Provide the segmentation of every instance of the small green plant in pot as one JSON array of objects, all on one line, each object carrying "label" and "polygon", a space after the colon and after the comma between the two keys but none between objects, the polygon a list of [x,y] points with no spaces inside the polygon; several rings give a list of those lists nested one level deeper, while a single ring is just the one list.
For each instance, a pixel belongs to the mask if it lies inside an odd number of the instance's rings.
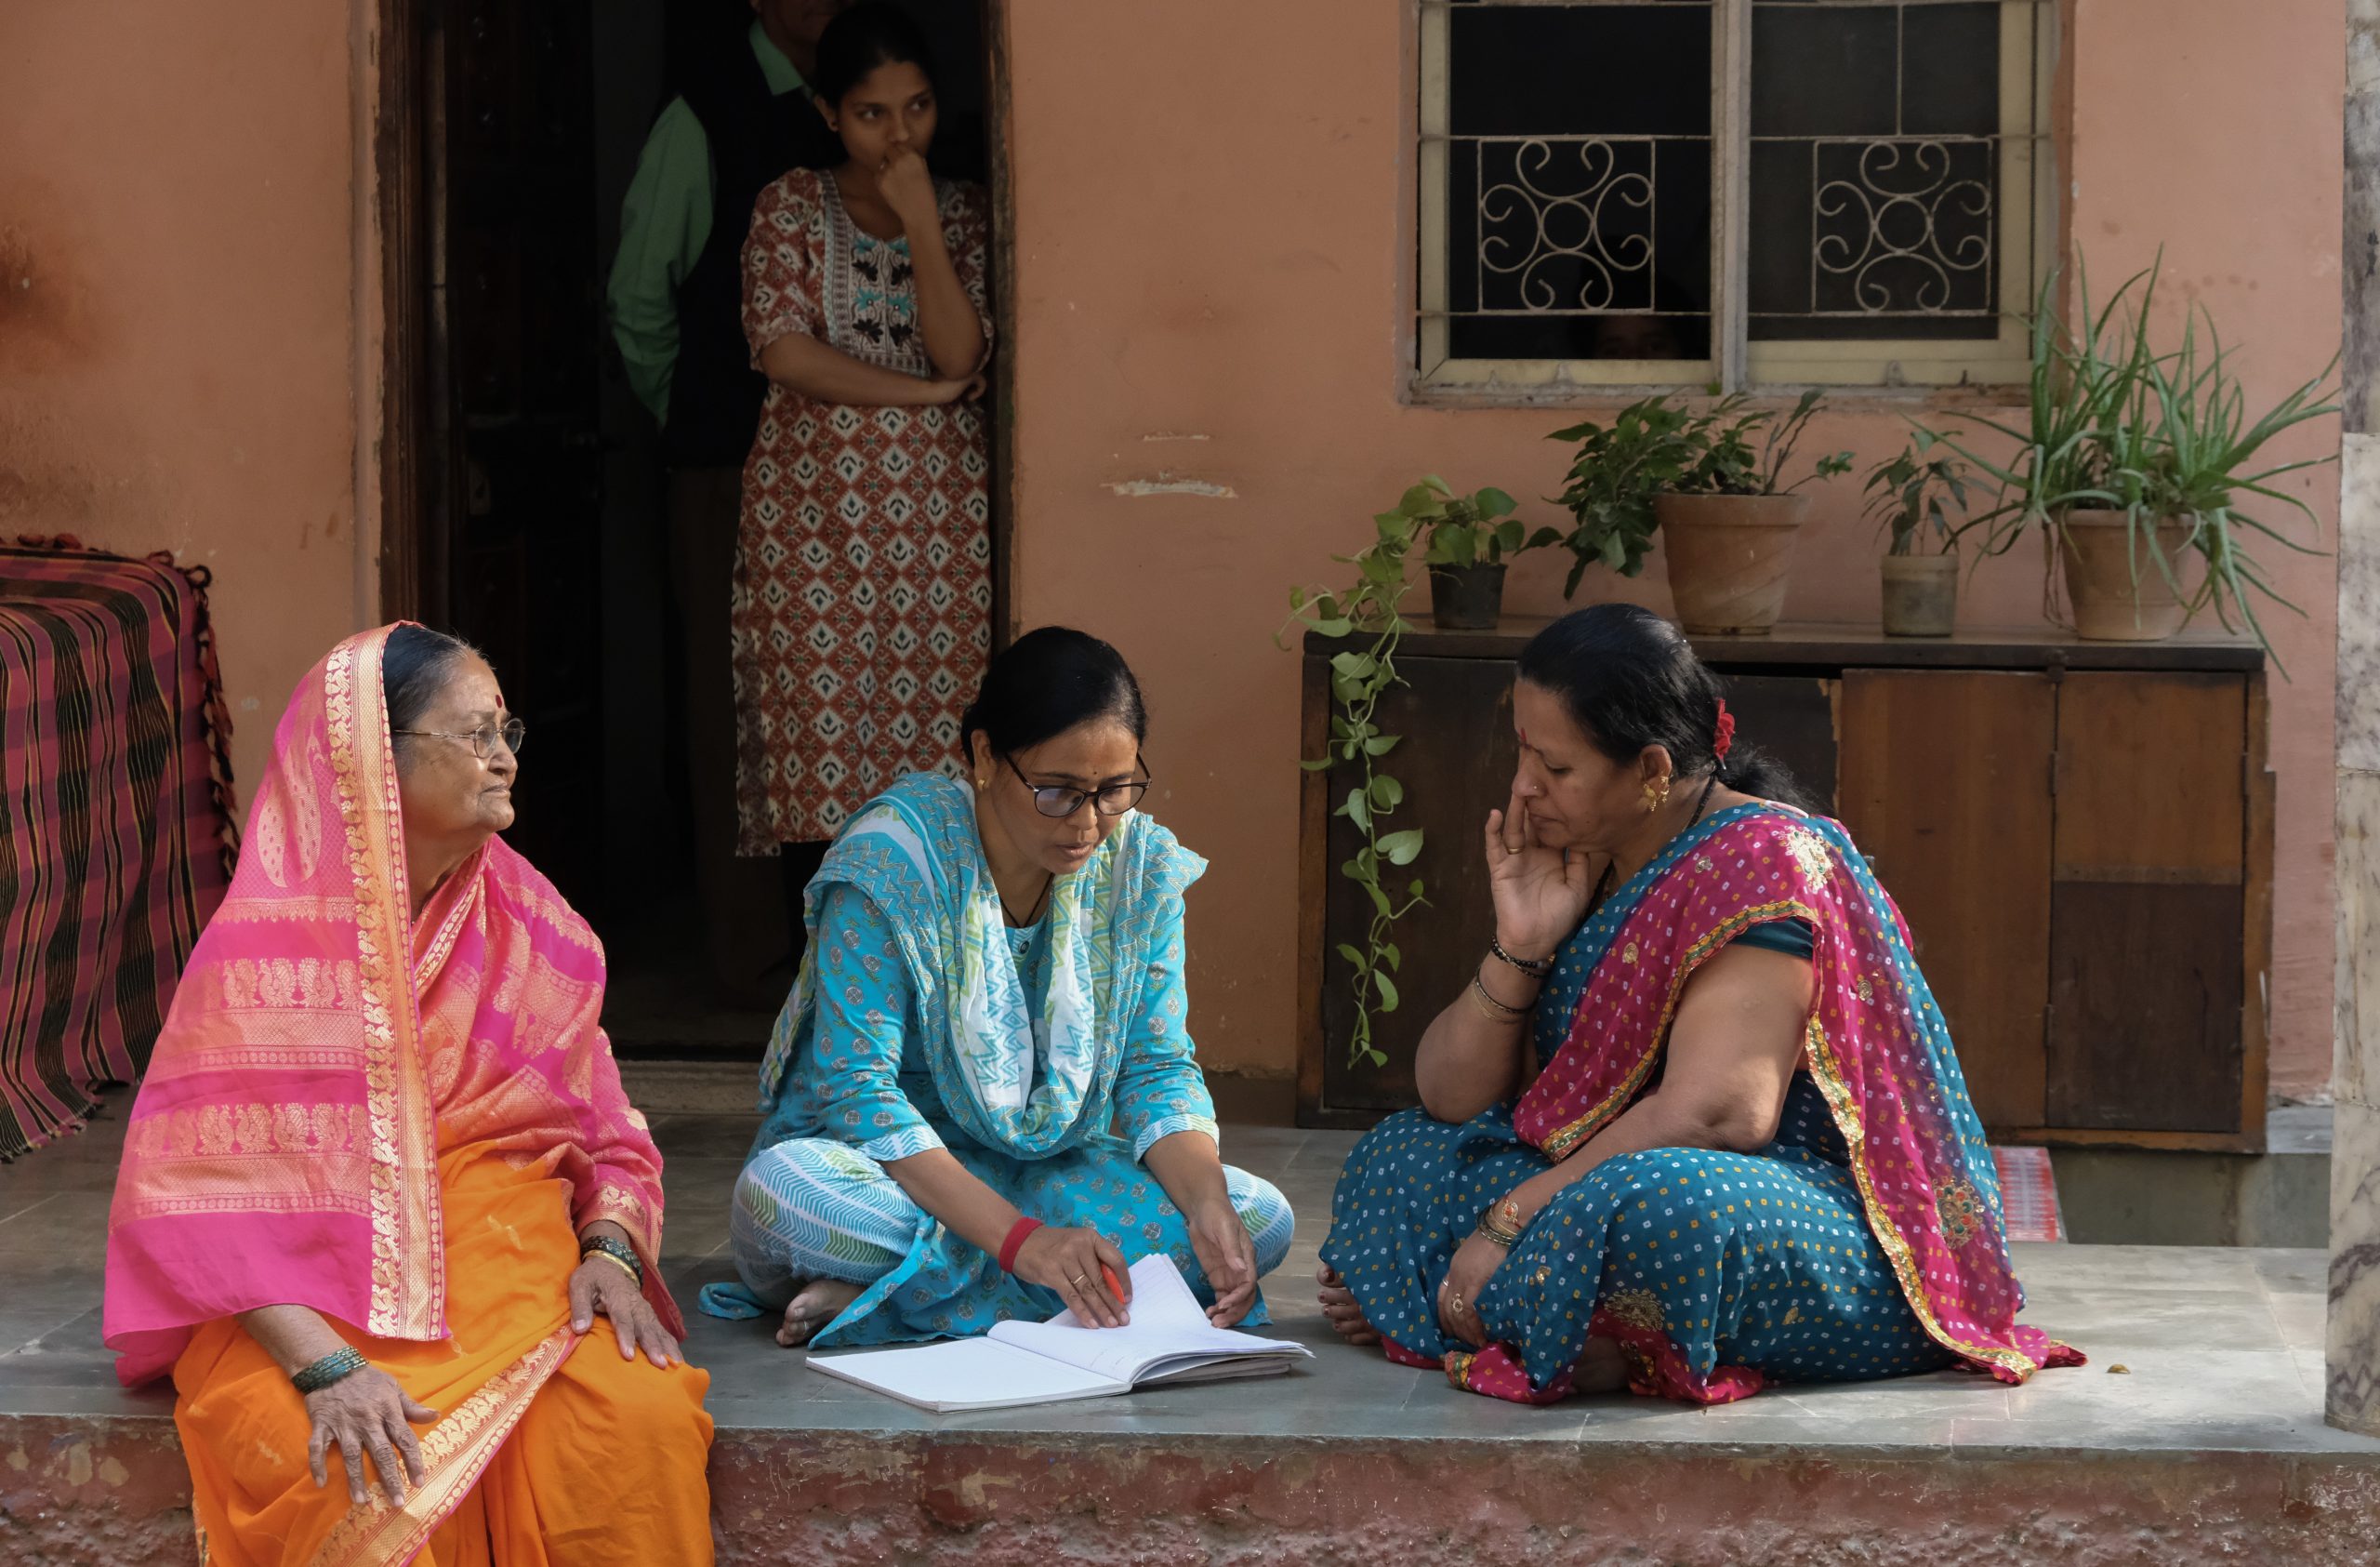
[{"label": "small green plant in pot", "polygon": [[[1948,637],[1955,627],[1958,569],[1957,538],[1967,511],[1971,471],[1941,437],[1920,427],[1905,449],[1870,469],[1863,490],[1868,498],[1866,511],[1889,540],[1882,564],[1882,628],[1887,636]],[[1958,525],[1950,520],[1953,507],[1961,516]]]},{"label": "small green plant in pot", "polygon": [[1689,632],[1762,634],[1772,629],[1781,615],[1794,543],[1807,507],[1801,485],[1850,470],[1848,451],[1822,456],[1812,472],[1788,485],[1782,476],[1797,443],[1821,405],[1820,392],[1805,392],[1790,411],[1752,407],[1743,393],[1726,397],[1695,413],[1658,395],[1624,408],[1607,427],[1592,420],[1554,433],[1554,438],[1580,445],[1562,499],[1578,523],[1566,542],[1577,558],[1568,584],[1573,590],[1587,564],[1602,564],[1626,576],[1639,571],[1656,526],[1662,531],[1671,585],[1680,622]]},{"label": "small green plant in pot", "polygon": [[1530,537],[1523,521],[1513,514],[1518,505],[1509,494],[1491,485],[1466,496],[1454,493],[1445,481],[1432,474],[1407,490],[1395,510],[1374,518],[1384,538],[1395,527],[1420,531],[1425,542],[1423,560],[1429,574],[1434,622],[1443,630],[1489,630],[1499,623],[1506,563],[1514,555],[1560,541],[1560,532],[1548,526]]},{"label": "small green plant in pot", "polygon": [[2037,527],[2048,551],[2043,600],[2053,619],[2062,578],[2077,634],[2092,640],[2154,641],[2172,635],[2196,612],[2211,606],[2227,630],[2238,625],[2271,652],[2255,601],[2265,598],[2291,609],[2247,547],[2252,534],[2296,553],[2317,553],[2248,511],[2262,501],[2297,511],[2310,526],[2318,522],[2303,499],[2273,487],[2281,476],[2334,459],[2330,455],[2260,467],[2267,444],[2296,425],[2336,412],[2329,379],[2337,361],[2254,418],[2210,315],[2194,306],[2174,351],[2156,350],[2148,328],[2162,260],[2120,286],[2103,307],[2095,307],[2084,279],[2072,324],[2056,310],[2056,275],[2043,283],[2031,325],[2028,422],[1977,421],[2016,443],[2016,454],[2001,464],[1956,449],[2002,485],[2000,503],[1978,519],[1984,553],[2002,553]]}]

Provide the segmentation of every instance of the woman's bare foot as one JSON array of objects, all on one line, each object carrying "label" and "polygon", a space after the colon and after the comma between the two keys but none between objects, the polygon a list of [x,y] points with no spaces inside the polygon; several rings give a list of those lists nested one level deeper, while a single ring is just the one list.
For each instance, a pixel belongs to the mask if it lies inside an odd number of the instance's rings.
[{"label": "woman's bare foot", "polygon": [[775,1335],[777,1344],[787,1348],[800,1347],[862,1293],[861,1285],[840,1281],[821,1279],[803,1283],[785,1310],[784,1320]]},{"label": "woman's bare foot", "polygon": [[1380,1336],[1364,1317],[1342,1278],[1326,1263],[1318,1263],[1316,1278],[1321,1291],[1317,1298],[1327,1319],[1335,1332],[1352,1346],[1370,1346],[1380,1344]]},{"label": "woman's bare foot", "polygon": [[1628,1369],[1618,1341],[1607,1337],[1593,1336],[1587,1340],[1583,1350],[1572,1372],[1573,1391],[1581,1394],[1621,1392],[1628,1389]]}]

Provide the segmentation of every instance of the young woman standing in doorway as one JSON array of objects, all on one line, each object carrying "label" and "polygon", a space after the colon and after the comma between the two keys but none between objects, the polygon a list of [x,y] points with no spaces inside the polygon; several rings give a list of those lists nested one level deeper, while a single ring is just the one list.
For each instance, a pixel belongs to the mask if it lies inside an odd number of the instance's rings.
[{"label": "young woman standing in doorway", "polygon": [[790,171],[760,194],[743,254],[745,326],[756,364],[772,384],[745,473],[733,604],[741,851],[749,856],[801,844],[808,859],[866,802],[908,771],[957,770],[959,712],[980,682],[989,652],[988,428],[979,399],[991,336],[986,289],[988,206],[979,187],[931,177],[925,160],[936,125],[935,72],[917,23],[882,0],[865,0],[835,20],[820,41],[814,99],[847,155],[834,169]]}]

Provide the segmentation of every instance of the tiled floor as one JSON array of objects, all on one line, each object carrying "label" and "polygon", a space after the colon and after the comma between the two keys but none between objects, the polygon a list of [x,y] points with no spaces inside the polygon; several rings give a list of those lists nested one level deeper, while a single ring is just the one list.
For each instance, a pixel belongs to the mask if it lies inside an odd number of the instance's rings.
[{"label": "tiled floor", "polygon": [[[1316,1309],[1310,1280],[1346,1134],[1250,1126],[1225,1132],[1225,1155],[1277,1183],[1300,1213],[1298,1245],[1269,1287],[1277,1333],[1313,1345],[1317,1357],[1286,1383],[1223,1384],[998,1414],[935,1417],[803,1369],[801,1354],[776,1349],[761,1324],[695,1318],[688,1352],[715,1374],[710,1404],[722,1428],[840,1430],[975,1430],[1372,1437],[1464,1435],[1519,1441],[1637,1441],[1918,1448],[2270,1451],[2380,1455],[2380,1442],[2328,1429],[2320,1417],[2324,1258],[2314,1251],[2037,1245],[2019,1249],[2035,1322],[2085,1348],[2090,1367],[2043,1374],[2021,1389],[1955,1373],[1867,1386],[1778,1388],[1739,1405],[1697,1412],[1615,1395],[1535,1411],[1455,1392],[1440,1379],[1336,1344]],[[119,1390],[98,1335],[104,1225],[126,1101],[120,1094],[93,1129],[0,1170],[0,1414],[166,1414],[169,1392]],[[721,1254],[728,1192],[752,1126],[750,1117],[658,1115],[654,1125],[668,1161],[668,1278],[683,1302],[701,1282],[732,1276]]]}]

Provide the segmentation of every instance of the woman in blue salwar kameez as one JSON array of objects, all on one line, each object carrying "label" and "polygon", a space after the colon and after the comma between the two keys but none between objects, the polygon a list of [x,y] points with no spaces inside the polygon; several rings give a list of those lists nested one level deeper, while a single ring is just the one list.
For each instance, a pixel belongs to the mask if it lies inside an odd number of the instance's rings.
[{"label": "woman in blue salwar kameez", "polygon": [[911,774],[861,810],[832,845],[806,896],[809,950],[761,1070],[764,1124],[735,1187],[730,1238],[742,1285],[707,1289],[705,1308],[730,1317],[782,1313],[779,1342],[831,1348],[980,1334],[1003,1318],[1044,1319],[1063,1308],[1103,1325],[1126,1319],[1130,1262],[1154,1252],[1170,1255],[1219,1325],[1267,1320],[1256,1281],[1286,1255],[1293,1222],[1273,1186],[1221,1162],[1215,1117],[1186,1027],[1183,894],[1205,865],[1137,806],[1146,788],[1144,706],[1130,671],[1112,646],[1078,631],[1045,627],[997,657],[961,725],[972,782]]}]

